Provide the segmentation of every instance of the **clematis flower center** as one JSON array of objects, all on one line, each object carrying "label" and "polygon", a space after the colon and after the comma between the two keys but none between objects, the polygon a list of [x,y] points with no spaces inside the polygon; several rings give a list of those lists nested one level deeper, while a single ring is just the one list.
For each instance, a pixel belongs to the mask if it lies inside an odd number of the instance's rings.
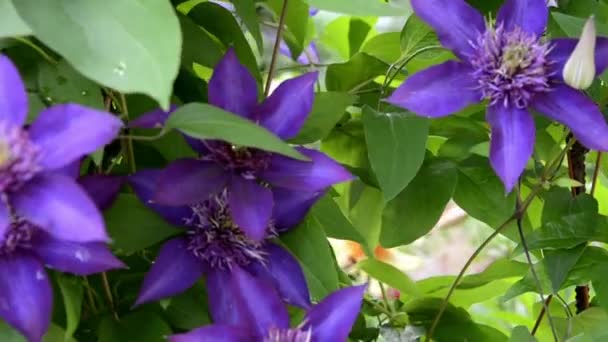
[{"label": "clematis flower center", "polygon": [[[211,268],[224,270],[231,269],[234,265],[245,266],[255,261],[265,262],[266,256],[263,247],[264,241],[256,241],[249,239],[231,219],[227,198],[227,191],[199,204],[192,206],[193,216],[184,222],[191,228],[188,232],[188,249],[198,258],[208,264]],[[269,238],[276,235],[271,224],[268,228]]]},{"label": "clematis flower center", "polygon": [[268,167],[270,160],[271,154],[267,152],[253,148],[239,147],[223,142],[217,141],[212,141],[210,142],[206,142],[206,147],[209,149],[210,153],[204,157],[221,165],[226,169],[243,175],[252,179],[254,179],[256,173],[262,171]]},{"label": "clematis flower center", "polygon": [[270,328],[268,335],[264,340],[264,342],[310,342],[312,335],[310,330],[305,331],[297,329],[282,329]]},{"label": "clematis flower center", "polygon": [[526,108],[535,94],[550,91],[549,81],[553,74],[550,68],[551,62],[548,56],[551,49],[548,43],[544,43],[535,35],[517,28],[511,31],[505,31],[501,23],[497,28],[489,28],[478,37],[477,41],[473,43],[475,52],[470,61],[474,69],[473,76],[477,81],[479,90],[484,98],[489,100],[491,105],[500,104],[507,106],[515,106],[519,108]]},{"label": "clematis flower center", "polygon": [[27,249],[31,248],[31,243],[32,237],[36,230],[35,226],[24,220],[18,220],[11,223],[2,240],[0,240],[0,257],[10,255],[14,253],[18,250]]},{"label": "clematis flower center", "polygon": [[18,189],[26,182],[35,176],[41,169],[39,162],[39,150],[31,141],[28,136],[27,132],[19,127],[4,125],[0,122],[0,193],[10,192]]}]

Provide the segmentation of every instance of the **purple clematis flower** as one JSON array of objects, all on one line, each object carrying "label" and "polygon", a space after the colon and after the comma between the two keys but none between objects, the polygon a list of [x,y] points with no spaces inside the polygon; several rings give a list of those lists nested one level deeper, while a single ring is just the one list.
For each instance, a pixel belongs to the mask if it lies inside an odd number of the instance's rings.
[{"label": "purple clematis flower", "polygon": [[169,342],[197,342],[201,341],[248,342],[312,342],[335,341],[346,341],[358,314],[360,310],[365,289],[364,285],[341,289],[331,294],[318,304],[310,309],[300,326],[296,328],[289,328],[289,317],[285,307],[271,308],[255,302],[263,293],[252,292],[249,299],[261,313],[256,317],[257,323],[257,329],[251,329],[248,324],[243,325],[239,324],[228,325],[224,324],[215,324],[199,328],[187,333],[169,336]]},{"label": "purple clematis flower", "polygon": [[[265,237],[273,206],[276,202],[272,189],[276,187],[297,191],[314,193],[325,189],[334,184],[352,179],[352,175],[338,163],[317,150],[298,148],[311,161],[302,161],[252,148],[236,147],[223,141],[199,140],[189,138],[190,145],[201,154],[200,158],[178,160],[169,165],[159,178],[154,201],[160,204],[179,206],[200,202],[228,187],[228,200],[234,221],[252,239],[259,240]],[[285,81],[263,103],[259,104],[256,80],[240,62],[231,48],[216,67],[208,87],[208,97],[211,104],[255,122],[273,132],[284,140],[294,137],[303,125],[312,108],[314,94],[313,87],[318,73],[310,73]],[[144,115],[131,124],[135,127],[148,127],[162,125],[170,114],[158,110]]]},{"label": "purple clematis flower", "polygon": [[102,217],[94,202],[73,178],[65,175],[62,169],[79,158],[94,151],[114,139],[122,125],[121,121],[111,114],[73,104],[59,105],[43,110],[38,117],[28,128],[24,128],[28,107],[26,90],[17,70],[7,57],[0,55],[0,317],[32,341],[39,341],[47,329],[50,321],[52,294],[51,286],[44,270],[44,265],[62,271],[84,275],[122,266],[120,262],[112,256],[103,243],[108,240]]},{"label": "purple clematis flower", "polygon": [[[535,129],[531,112],[535,111],[570,128],[578,140],[588,148],[604,151],[608,150],[608,126],[596,105],[581,92],[566,85],[561,78],[564,65],[577,43],[576,39],[556,39],[544,42],[542,35],[548,21],[548,11],[545,0],[506,0],[497,15],[495,27],[487,27],[481,15],[463,0],[412,0],[412,6],[416,14],[435,29],[442,44],[453,51],[460,61],[449,61],[422,71],[411,76],[386,100],[390,103],[429,117],[442,117],[453,113],[482,100],[488,100],[487,120],[491,127],[491,139],[490,156],[491,164],[509,192],[513,188],[533,152]],[[601,74],[608,64],[608,38],[597,38],[596,50],[597,74]]]},{"label": "purple clematis flower", "polygon": [[149,207],[156,211],[168,222],[185,228],[182,234],[166,242],[162,247],[151,269],[144,280],[136,305],[175,295],[186,290],[205,274],[211,313],[215,321],[230,324],[240,324],[241,320],[255,321],[255,316],[260,314],[257,309],[246,304],[250,289],[264,289],[265,295],[258,300],[270,306],[282,305],[282,301],[304,308],[310,307],[310,296],[303,272],[298,262],[290,253],[271,241],[277,234],[290,228],[301,220],[323,192],[295,192],[282,189],[272,189],[275,200],[273,218],[264,231],[268,234],[259,241],[246,236],[232,217],[232,208],[227,190],[211,196],[206,200],[187,206],[164,206],[153,201],[162,171],[158,170],[143,170],[130,177],[130,182],[137,196]]}]

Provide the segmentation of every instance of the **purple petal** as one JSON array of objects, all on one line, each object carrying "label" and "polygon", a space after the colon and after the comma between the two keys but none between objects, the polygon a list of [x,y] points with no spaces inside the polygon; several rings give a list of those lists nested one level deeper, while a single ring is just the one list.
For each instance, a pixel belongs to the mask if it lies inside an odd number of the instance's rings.
[{"label": "purple petal", "polygon": [[69,177],[73,179],[77,179],[80,174],[82,160],[79,159],[67,165],[55,170],[55,172],[57,172]]},{"label": "purple petal", "polygon": [[4,201],[0,201],[0,244],[2,243],[5,237],[5,234],[9,227],[11,222],[11,218],[9,210]]},{"label": "purple petal", "polygon": [[34,244],[34,251],[42,260],[46,265],[59,271],[72,273],[84,276],[109,270],[126,267],[120,260],[115,257],[104,243],[97,242],[81,243],[72,242],[56,239],[47,234],[42,234],[36,237]]},{"label": "purple petal", "polygon": [[470,67],[464,63],[453,61],[449,61],[442,64],[431,67],[414,74],[405,80],[386,101],[393,105],[407,109],[421,116],[438,117],[449,115],[462,109],[469,105],[480,102],[481,96],[476,89],[477,85],[471,76],[472,71]]},{"label": "purple petal", "polygon": [[582,144],[591,149],[604,151],[608,151],[608,127],[601,113],[596,105],[582,93],[565,85],[557,85],[551,92],[536,95],[531,106],[537,111],[546,116],[567,126]]},{"label": "purple petal", "polygon": [[12,195],[12,200],[18,215],[25,218],[53,236],[63,240],[79,242],[100,242],[109,240],[101,214],[95,204],[81,187],[68,177],[58,174],[45,174],[37,177],[24,185],[19,191]]},{"label": "purple petal", "polygon": [[78,182],[87,193],[97,206],[102,211],[110,207],[118,195],[124,181],[124,177],[120,176],[110,176],[97,174],[99,175],[89,175],[81,177]]},{"label": "purple petal", "polygon": [[29,130],[30,137],[41,149],[41,165],[47,169],[58,169],[86,155],[111,142],[117,135],[123,123],[116,117],[108,113],[75,104],[66,104],[51,107],[42,111]]},{"label": "purple petal", "polygon": [[309,291],[303,271],[297,260],[288,252],[279,246],[272,244],[267,244],[266,251],[268,252],[267,263],[264,265],[260,263],[251,264],[249,268],[255,277],[271,280],[281,296],[286,303],[300,307],[307,310],[311,304]]},{"label": "purple petal", "polygon": [[169,342],[192,342],[211,341],[234,342],[255,341],[248,331],[239,327],[226,325],[214,324],[213,325],[205,326],[198,328],[187,333],[169,336],[168,339]]},{"label": "purple petal", "polygon": [[280,328],[289,328],[289,319],[287,311],[279,296],[270,283],[262,279],[258,279],[242,269],[238,266],[234,266],[231,270],[212,270],[207,279],[207,287],[209,298],[209,307],[214,323],[225,324],[239,326],[255,333],[259,336],[265,336],[271,327]]},{"label": "purple petal", "polygon": [[362,285],[341,289],[331,294],[309,311],[304,326],[300,329],[305,330],[312,329],[312,341],[346,341],[353,325],[360,310],[366,286]]},{"label": "purple petal", "polygon": [[276,227],[280,230],[285,230],[293,227],[297,225],[302,221],[309,211],[313,204],[326,193],[322,191],[311,192],[307,191],[295,191],[277,187],[272,188],[274,201],[273,219]]},{"label": "purple petal", "polygon": [[230,48],[216,66],[208,86],[208,95],[209,103],[213,105],[246,118],[250,118],[257,104],[258,96],[257,84],[254,78],[245,66],[240,63],[233,48]]},{"label": "purple petal", "polygon": [[149,129],[158,128],[162,128],[169,117],[171,113],[177,109],[177,105],[171,105],[169,111],[165,111],[160,108],[143,114],[137,118],[129,122],[128,126],[132,128],[142,128]]},{"label": "purple petal", "polygon": [[179,226],[184,225],[184,219],[191,218],[192,214],[191,208],[187,206],[168,206],[156,204],[154,203],[153,198],[156,193],[156,188],[163,170],[142,170],[129,177],[129,182],[135,193],[142,202],[148,207],[155,211],[167,221],[172,224]]},{"label": "purple petal", "polygon": [[288,139],[296,136],[299,131],[306,120],[312,109],[314,98],[314,85],[318,77],[318,72],[311,72],[283,82],[256,110],[256,117],[262,125],[283,139]]},{"label": "purple petal", "polygon": [[510,31],[518,27],[529,33],[534,33],[538,38],[542,35],[547,25],[549,11],[547,7],[546,0],[506,0],[501,7],[498,13],[496,22],[498,24],[502,22],[506,31]]},{"label": "purple petal", "polygon": [[25,122],[28,111],[28,100],[25,87],[17,69],[9,58],[0,54],[0,116],[4,122],[8,123],[12,126],[22,126]]},{"label": "purple petal", "polygon": [[[579,39],[565,38],[551,40],[552,51],[549,53],[549,57],[552,62],[552,68],[554,73],[554,77],[558,78],[559,80],[563,80],[562,74],[565,64],[572,53]],[[596,40],[595,59],[596,67],[596,76],[600,75],[605,71],[608,66],[608,38],[602,37],[597,37]]]},{"label": "purple petal", "polygon": [[165,243],[160,250],[158,255],[149,272],[147,273],[135,304],[136,306],[178,294],[186,290],[202,277],[204,268],[202,263],[187,247],[188,242],[182,238],[175,238]]},{"label": "purple petal", "polygon": [[497,105],[488,108],[487,119],[491,127],[490,163],[505,186],[507,192],[510,192],[518,180],[532,154],[535,141],[535,128],[534,121],[531,114],[526,109],[519,109],[512,107],[506,108],[501,105]]},{"label": "purple petal", "polygon": [[23,254],[0,258],[0,317],[17,330],[27,337],[29,341],[40,341],[47,330],[51,321],[52,289],[46,273],[39,261],[29,254]]},{"label": "purple petal", "polygon": [[450,49],[459,57],[464,60],[473,53],[473,48],[470,43],[476,41],[480,33],[486,31],[486,26],[483,17],[473,8],[463,0],[411,0],[411,5],[415,13],[428,24],[434,28],[443,46]]},{"label": "purple petal", "polygon": [[273,205],[273,198],[271,190],[258,184],[252,180],[247,180],[241,177],[234,177],[230,185],[229,204],[232,217],[234,221],[250,238],[258,241],[262,239],[266,236],[267,230],[272,213]]},{"label": "purple petal", "polygon": [[206,200],[209,196],[222,190],[228,180],[224,169],[214,163],[201,161],[193,159],[181,159],[173,162],[163,171],[159,179],[154,199],[157,203],[176,206],[193,204]]},{"label": "purple petal", "polygon": [[353,176],[346,169],[329,157],[321,152],[314,150],[303,148],[296,149],[312,161],[302,161],[278,155],[273,155],[268,169],[263,172],[260,177],[275,186],[296,190],[315,192],[335,184],[353,179]]}]

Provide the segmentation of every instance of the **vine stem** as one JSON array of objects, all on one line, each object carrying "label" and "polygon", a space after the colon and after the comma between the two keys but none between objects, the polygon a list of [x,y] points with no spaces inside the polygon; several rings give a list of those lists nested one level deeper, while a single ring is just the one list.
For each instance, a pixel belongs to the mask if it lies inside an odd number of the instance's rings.
[{"label": "vine stem", "polygon": [[269,94],[272,80],[274,71],[276,66],[276,62],[278,57],[278,53],[283,31],[285,18],[286,16],[288,4],[288,0],[283,0],[283,5],[281,11],[274,45],[266,83],[264,93],[264,97],[267,97]]},{"label": "vine stem", "polygon": [[593,175],[590,191],[590,195],[593,197],[594,195],[598,179],[601,162],[602,152],[598,151],[597,153],[597,157]]},{"label": "vine stem", "polygon": [[[539,279],[533,264],[523,230],[522,223],[523,211],[521,210],[520,195],[520,186],[517,186],[516,211],[517,215],[516,219],[518,231],[526,259],[530,268],[531,273],[540,296],[541,301],[543,304],[543,309],[546,313],[547,318],[555,341],[557,342],[559,341],[557,333],[555,327],[553,319],[548,308],[551,300],[551,296],[547,298],[546,302],[543,293],[542,285]],[[536,329],[536,323],[535,326]]]},{"label": "vine stem", "polygon": [[570,139],[567,144],[565,149],[550,163],[548,163],[542,175],[540,184],[533,188],[531,192],[519,206],[519,209],[497,228],[495,230],[489,237],[484,240],[478,248],[474,251],[456,277],[442,303],[436,316],[435,317],[427,334],[426,341],[430,342],[438,324],[449,303],[449,301],[464,275],[474,260],[488,244],[515,220],[525,212],[533,200],[542,190],[543,182],[553,177],[553,175],[559,167],[564,156],[574,142],[574,139]]}]

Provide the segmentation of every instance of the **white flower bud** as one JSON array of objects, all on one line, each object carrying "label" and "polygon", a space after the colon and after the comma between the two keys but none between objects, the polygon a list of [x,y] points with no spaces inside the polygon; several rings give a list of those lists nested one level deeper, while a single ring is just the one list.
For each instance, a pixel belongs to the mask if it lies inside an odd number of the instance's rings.
[{"label": "white flower bud", "polygon": [[586,89],[591,85],[595,77],[596,70],[595,65],[595,58],[596,30],[593,16],[591,16],[585,24],[580,38],[575,48],[565,64],[563,71],[563,77],[566,84],[576,89]]}]

